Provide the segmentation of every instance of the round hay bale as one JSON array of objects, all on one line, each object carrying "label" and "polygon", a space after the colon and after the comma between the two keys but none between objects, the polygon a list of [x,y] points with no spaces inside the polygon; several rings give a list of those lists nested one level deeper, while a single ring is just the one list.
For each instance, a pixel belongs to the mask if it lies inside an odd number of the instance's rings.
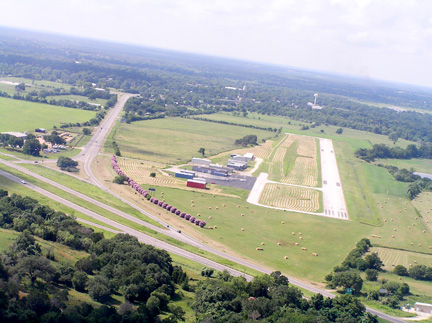
[{"label": "round hay bale", "polygon": [[194,200],[191,200],[191,203],[194,203]]},{"label": "round hay bale", "polygon": [[394,234],[393,236],[392,234],[392,238],[395,238]]},{"label": "round hay bale", "polygon": [[242,214],[241,212],[241,216],[244,216],[243,212]]},{"label": "round hay bale", "polygon": [[295,243],[295,246],[299,246],[299,243]]},{"label": "round hay bale", "polygon": [[212,216],[207,217],[210,219],[212,219]]},{"label": "round hay bale", "polygon": [[288,259],[288,256],[284,256],[284,259]]},{"label": "round hay bale", "polygon": [[248,209],[248,206],[246,206],[246,209]]},{"label": "round hay bale", "polygon": [[195,205],[193,204],[191,204],[191,207],[195,207]]},{"label": "round hay bale", "polygon": [[413,246],[413,243],[410,243],[411,246]]},{"label": "round hay bale", "polygon": [[265,245],[265,243],[263,242],[261,242],[261,245]]},{"label": "round hay bale", "polygon": [[217,210],[220,208],[216,207],[214,208]]},{"label": "round hay bale", "polygon": [[396,227],[395,229],[394,227],[393,231],[397,231]]},{"label": "round hay bale", "polygon": [[392,223],[394,220],[395,219],[391,219]]},{"label": "round hay bale", "polygon": [[422,247],[422,244],[417,245],[420,247]]},{"label": "round hay bale", "polygon": [[213,196],[214,197],[215,197],[214,193]]},{"label": "round hay bale", "polygon": [[298,235],[302,235],[301,231],[300,233],[299,231]]},{"label": "round hay bale", "polygon": [[241,231],[245,231],[245,229],[243,228],[241,228]]},{"label": "round hay bale", "polygon": [[399,280],[402,280],[402,277],[399,277]]},{"label": "round hay bale", "polygon": [[387,222],[387,219],[384,219],[384,222]]},{"label": "round hay bale", "polygon": [[426,230],[423,230],[423,233],[426,233]]},{"label": "round hay bale", "polygon": [[285,224],[285,221],[281,221],[281,224]]},{"label": "round hay bale", "polygon": [[299,239],[302,240],[304,238],[300,236]]},{"label": "round hay bale", "polygon": [[409,227],[408,225],[408,229],[411,229],[410,225]]},{"label": "round hay bale", "polygon": [[214,229],[217,229],[217,226],[215,224]]},{"label": "round hay bale", "polygon": [[200,216],[200,213],[197,213],[197,216]]},{"label": "round hay bale", "polygon": [[295,235],[295,232],[292,232],[292,235]]},{"label": "round hay bale", "polygon": [[279,246],[281,246],[281,243],[279,242],[276,244]]},{"label": "round hay bale", "polygon": [[210,210],[213,208],[209,207],[207,208]]}]

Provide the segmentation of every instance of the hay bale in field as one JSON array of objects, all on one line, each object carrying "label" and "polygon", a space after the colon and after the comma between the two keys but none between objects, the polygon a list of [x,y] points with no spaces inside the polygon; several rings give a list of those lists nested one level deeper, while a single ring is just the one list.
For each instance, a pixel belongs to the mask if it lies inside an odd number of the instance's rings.
[{"label": "hay bale in field", "polygon": [[408,203],[409,202],[405,202],[406,206]]},{"label": "hay bale in field", "polygon": [[254,210],[251,210],[251,213],[254,213]]},{"label": "hay bale in field", "polygon": [[193,204],[191,204],[191,207],[195,207],[195,205]]},{"label": "hay bale in field", "polygon": [[244,216],[243,212],[242,214],[241,212],[241,216]]},{"label": "hay bale in field", "polygon": [[306,251],[307,251],[307,248],[303,247],[302,246],[301,250]]},{"label": "hay bale in field", "polygon": [[207,208],[210,210],[213,208],[209,207]]},{"label": "hay bale in field", "polygon": [[301,231],[300,233],[299,231],[298,235],[302,235]]},{"label": "hay bale in field", "polygon": [[409,264],[410,267],[412,267],[412,264]]},{"label": "hay bale in field", "polygon": [[410,225],[409,227],[408,225],[408,229],[411,229]]},{"label": "hay bale in field", "polygon": [[312,256],[316,256],[315,257],[319,255],[316,253],[312,253]]},{"label": "hay bale in field", "polygon": [[417,263],[416,259],[415,261],[414,259],[414,263]]},{"label": "hay bale in field", "polygon": [[395,219],[391,219],[392,223],[394,220]]},{"label": "hay bale in field", "polygon": [[383,207],[384,206],[380,206],[381,210]]},{"label": "hay bale in field", "polygon": [[194,200],[191,200],[191,203],[194,203]]},{"label": "hay bale in field", "polygon": [[215,224],[214,229],[217,229],[217,226]]},{"label": "hay bale in field", "polygon": [[384,222],[387,222],[387,219],[384,219]]},{"label": "hay bale in field", "polygon": [[241,228],[241,231],[245,231],[245,229],[243,228]]},{"label": "hay bale in field", "polygon": [[410,243],[411,246],[413,246],[413,243]]},{"label": "hay bale in field", "polygon": [[240,208],[240,205],[237,205],[237,208]]},{"label": "hay bale in field", "polygon": [[260,247],[257,247],[256,250],[259,251],[263,251],[264,249]]},{"label": "hay bale in field", "polygon": [[393,231],[397,231],[396,227],[395,229],[394,227]]},{"label": "hay bale in field", "polygon": [[300,236],[299,239],[302,240],[304,238]]},{"label": "hay bale in field", "polygon": [[392,238],[395,238],[394,234],[393,236],[392,234]]},{"label": "hay bale in field", "polygon": [[422,247],[422,244],[417,245],[420,247]]},{"label": "hay bale in field", "polygon": [[226,207],[226,204],[223,204],[223,207]]},{"label": "hay bale in field", "polygon": [[200,213],[197,213],[197,216],[200,216]]},{"label": "hay bale in field", "polygon": [[415,226],[415,223],[412,223],[412,226]]},{"label": "hay bale in field", "polygon": [[214,197],[215,197],[214,193],[213,196]]},{"label": "hay bale in field", "polygon": [[393,268],[395,265],[396,264],[392,264]]},{"label": "hay bale in field", "polygon": [[212,216],[207,217],[210,219],[212,219]]},{"label": "hay bale in field", "polygon": [[288,259],[288,256],[284,256],[284,259]]},{"label": "hay bale in field", "polygon": [[261,242],[261,245],[265,245],[265,243],[263,242]]},{"label": "hay bale in field", "polygon": [[418,218],[419,217],[415,217],[416,221]]},{"label": "hay bale in field", "polygon": [[281,246],[281,243],[279,242],[276,244],[279,246]]},{"label": "hay bale in field", "polygon": [[281,224],[285,224],[285,221],[281,221]]},{"label": "hay bale in field", "polygon": [[432,249],[432,246],[429,246],[429,249]]},{"label": "hay bale in field", "polygon": [[216,207],[214,208],[217,210],[220,208]]},{"label": "hay bale in field", "polygon": [[402,280],[402,277],[399,277],[399,280]]},{"label": "hay bale in field", "polygon": [[248,206],[246,206],[246,209],[248,209]]},{"label": "hay bale in field", "polygon": [[299,243],[295,243],[295,246],[299,246]]},{"label": "hay bale in field", "polygon": [[404,210],[407,210],[405,207]]},{"label": "hay bale in field", "polygon": [[292,232],[292,235],[295,235],[295,232]]},{"label": "hay bale in field", "polygon": [[426,233],[426,230],[423,230],[423,233]]}]

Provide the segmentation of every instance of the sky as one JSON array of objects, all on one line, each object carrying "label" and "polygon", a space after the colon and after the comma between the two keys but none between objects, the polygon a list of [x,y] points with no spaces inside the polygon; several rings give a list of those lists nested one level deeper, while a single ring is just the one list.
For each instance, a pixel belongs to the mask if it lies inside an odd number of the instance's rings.
[{"label": "sky", "polygon": [[225,57],[356,76],[369,80],[377,79],[432,87],[432,0],[73,0],[1,0],[0,25],[98,39]]}]

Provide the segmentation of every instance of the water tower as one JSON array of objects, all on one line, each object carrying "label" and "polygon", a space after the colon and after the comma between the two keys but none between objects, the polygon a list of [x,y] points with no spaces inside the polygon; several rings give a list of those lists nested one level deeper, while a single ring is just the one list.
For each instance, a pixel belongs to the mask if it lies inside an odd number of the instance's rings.
[{"label": "water tower", "polygon": [[315,99],[314,100],[314,105],[316,105],[318,94],[316,94],[318,93],[314,94]]}]

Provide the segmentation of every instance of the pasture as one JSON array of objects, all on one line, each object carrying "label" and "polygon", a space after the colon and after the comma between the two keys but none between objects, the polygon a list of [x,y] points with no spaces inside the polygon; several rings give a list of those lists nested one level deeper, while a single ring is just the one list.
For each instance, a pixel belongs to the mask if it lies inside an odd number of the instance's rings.
[{"label": "pasture", "polygon": [[0,97],[0,113],[2,117],[0,119],[0,132],[17,131],[23,132],[26,131],[34,131],[35,128],[40,128],[51,129],[55,126],[60,127],[61,123],[69,123],[84,122],[94,118],[95,112],[49,105],[45,104],[24,101],[16,100]]},{"label": "pasture", "polygon": [[432,160],[428,159],[423,159],[417,158],[419,159],[378,159],[377,158],[376,163],[380,163],[386,165],[390,165],[395,166],[401,169],[404,168],[409,170],[413,168],[415,172],[425,173],[432,174]]},{"label": "pasture", "polygon": [[380,258],[384,264],[384,269],[388,271],[392,271],[396,265],[402,265],[409,269],[411,267],[416,264],[420,265],[432,266],[432,254],[428,255],[424,254],[407,251],[386,248],[375,247],[371,248],[371,252],[377,252]]},{"label": "pasture", "polygon": [[200,157],[198,151],[201,147],[205,148],[206,155],[209,156],[225,151],[239,148],[233,144],[235,140],[250,134],[255,134],[258,138],[258,142],[273,137],[275,133],[267,131],[207,122],[177,117],[135,122],[130,124],[120,124],[113,139],[116,141],[119,146],[123,156],[152,161],[174,164],[190,161],[191,157]]},{"label": "pasture", "polygon": [[[156,197],[165,199],[167,203],[174,205],[181,210],[207,222],[206,229],[201,229],[173,214],[160,208],[151,205],[155,213],[165,221],[187,233],[219,249],[248,258],[252,261],[259,259],[259,263],[288,274],[316,281],[320,281],[335,265],[339,264],[360,239],[369,234],[372,228],[350,221],[343,221],[321,217],[277,210],[251,205],[239,198],[214,194],[199,190],[191,191],[166,187],[156,187]],[[257,251],[256,247],[262,247],[264,251]],[[311,253],[317,253],[319,257],[314,257]]]},{"label": "pasture", "polygon": [[98,104],[99,104],[103,106],[106,105],[107,100],[98,98],[96,99],[90,100],[88,97],[79,95],[58,95],[56,96],[47,96],[46,98],[48,101],[52,99],[57,100],[62,100],[81,101],[89,103]]}]

